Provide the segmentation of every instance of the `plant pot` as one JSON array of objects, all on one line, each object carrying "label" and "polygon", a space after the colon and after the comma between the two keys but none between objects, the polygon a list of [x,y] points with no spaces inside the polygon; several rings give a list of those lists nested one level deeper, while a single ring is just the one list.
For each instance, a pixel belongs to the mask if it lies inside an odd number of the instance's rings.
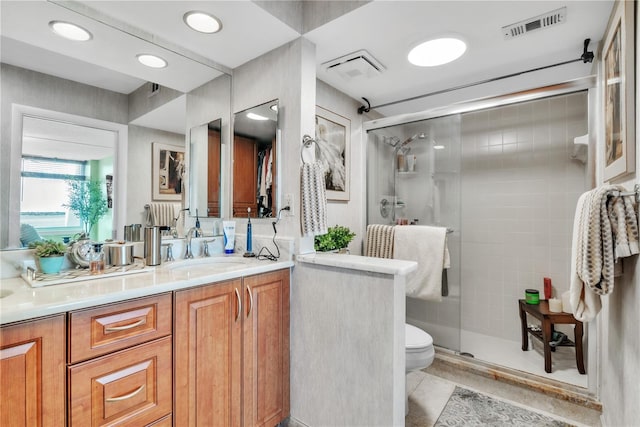
[{"label": "plant pot", "polygon": [[45,257],[40,257],[39,260],[41,271],[46,274],[55,274],[59,273],[63,264],[64,260],[64,255],[59,256]]}]

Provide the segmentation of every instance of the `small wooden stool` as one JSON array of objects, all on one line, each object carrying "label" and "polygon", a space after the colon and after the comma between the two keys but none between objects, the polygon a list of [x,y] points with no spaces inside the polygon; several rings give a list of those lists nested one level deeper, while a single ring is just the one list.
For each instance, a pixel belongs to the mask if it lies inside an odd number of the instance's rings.
[{"label": "small wooden stool", "polygon": [[[541,300],[538,305],[529,304],[523,299],[519,299],[519,313],[521,321],[522,335],[522,351],[528,351],[528,334],[542,341],[544,348],[545,366],[545,370],[548,374],[552,372],[551,352],[556,350],[549,345],[552,338],[554,330],[554,324],[575,324],[574,337],[575,343],[568,339],[557,345],[560,346],[575,346],[577,368],[580,374],[585,374],[583,354],[583,323],[579,321],[570,313],[559,312],[559,313],[549,311],[548,300]],[[527,325],[527,313],[541,321],[542,325],[542,331],[535,331],[530,329]]]}]

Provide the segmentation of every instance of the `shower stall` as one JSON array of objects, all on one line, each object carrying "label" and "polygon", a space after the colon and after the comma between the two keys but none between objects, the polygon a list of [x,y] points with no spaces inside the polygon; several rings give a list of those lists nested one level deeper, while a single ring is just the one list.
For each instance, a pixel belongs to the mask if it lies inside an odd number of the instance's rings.
[{"label": "shower stall", "polygon": [[[414,224],[447,227],[451,263],[448,276],[449,293],[440,303],[407,298],[406,310],[407,322],[416,325],[431,334],[436,345],[464,354],[473,354],[477,359],[546,376],[540,349],[526,352],[521,351],[518,302],[528,288],[540,289],[542,295],[544,277],[551,278],[556,298],[569,289],[571,235],[575,205],[579,196],[589,188],[586,157],[582,149],[574,144],[574,139],[588,133],[588,91],[572,90],[562,94],[540,94],[533,100],[504,100],[492,106],[473,106],[448,114],[439,113],[380,119],[367,124],[367,224]],[[586,388],[587,379],[577,373],[573,353],[564,355],[559,351],[554,354],[554,371],[550,377]],[[510,354],[519,361],[508,360]]]}]

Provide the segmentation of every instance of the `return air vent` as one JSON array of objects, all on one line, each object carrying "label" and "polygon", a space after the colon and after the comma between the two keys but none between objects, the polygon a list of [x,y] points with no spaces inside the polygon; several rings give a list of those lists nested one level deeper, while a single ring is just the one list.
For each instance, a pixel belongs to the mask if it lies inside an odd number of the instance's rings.
[{"label": "return air vent", "polygon": [[347,81],[356,78],[371,78],[380,74],[385,70],[384,66],[365,50],[360,50],[339,58],[326,62],[322,64],[323,68],[329,73],[335,72]]},{"label": "return air vent", "polygon": [[533,31],[564,23],[566,19],[566,7],[564,7],[547,13],[506,26],[502,27],[502,31],[505,39],[509,39],[521,36]]}]

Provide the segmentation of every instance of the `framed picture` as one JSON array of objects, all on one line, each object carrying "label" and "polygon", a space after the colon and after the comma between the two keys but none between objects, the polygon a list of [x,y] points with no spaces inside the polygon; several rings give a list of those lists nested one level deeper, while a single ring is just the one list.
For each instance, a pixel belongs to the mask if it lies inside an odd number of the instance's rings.
[{"label": "framed picture", "polygon": [[614,10],[606,31],[601,55],[603,69],[601,74],[603,79],[602,83],[604,99],[605,138],[604,151],[605,166],[604,171],[604,181],[610,181],[618,179],[635,171],[635,91],[634,42],[635,37],[634,30],[635,2],[631,1],[615,2]]},{"label": "framed picture", "polygon": [[153,152],[152,159],[152,196],[153,200],[166,201],[180,201],[182,196],[184,175],[185,171],[185,151],[183,147],[164,144],[153,142],[152,147]]},{"label": "framed picture", "polygon": [[327,200],[349,201],[350,173],[350,120],[321,107],[317,106],[316,111],[315,138],[317,146],[317,160],[325,167],[325,180]]}]

